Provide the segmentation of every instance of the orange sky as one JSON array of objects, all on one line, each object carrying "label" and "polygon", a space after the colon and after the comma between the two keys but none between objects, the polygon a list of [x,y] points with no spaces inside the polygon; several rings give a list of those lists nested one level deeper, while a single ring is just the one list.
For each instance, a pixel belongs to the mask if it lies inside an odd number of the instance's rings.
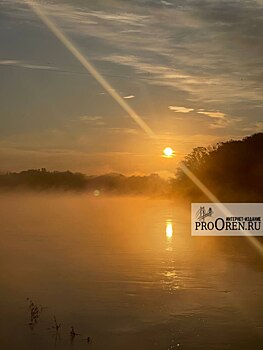
[{"label": "orange sky", "polygon": [[[223,140],[240,137],[262,130],[262,104],[261,100],[258,57],[261,49],[260,40],[260,15],[262,7],[259,1],[248,8],[245,1],[231,1],[223,6],[219,0],[214,1],[213,6],[199,1],[187,4],[149,1],[143,6],[134,1],[74,1],[59,0],[41,4],[41,10],[71,42],[76,49],[92,64],[109,85],[108,92],[80,63],[65,44],[41,20],[23,0],[3,1],[3,17],[0,34],[2,45],[0,57],[1,83],[0,155],[2,171],[45,167],[49,169],[81,171],[87,173],[122,172],[127,174],[156,172],[165,176],[174,172],[178,162],[195,146],[205,146]],[[157,138],[151,139],[129,113],[129,107],[152,130]],[[170,160],[162,157],[162,149],[171,145],[177,156]],[[120,97],[127,107],[121,106],[114,94]]]}]

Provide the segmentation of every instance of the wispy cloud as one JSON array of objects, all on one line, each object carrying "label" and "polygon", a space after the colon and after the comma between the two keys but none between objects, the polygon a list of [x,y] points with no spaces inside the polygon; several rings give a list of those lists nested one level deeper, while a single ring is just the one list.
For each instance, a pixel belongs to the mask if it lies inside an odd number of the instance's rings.
[{"label": "wispy cloud", "polygon": [[208,128],[213,129],[217,129],[224,128],[234,123],[234,122],[238,122],[242,119],[241,118],[233,117],[232,118],[225,113],[220,111],[210,111],[203,109],[199,109],[195,110],[194,108],[189,108],[181,106],[169,106],[168,109],[176,113],[183,113],[188,114],[186,113],[194,112],[193,115],[200,115],[200,114],[205,116],[208,117]]},{"label": "wispy cloud", "polygon": [[[187,1],[183,4],[166,1],[147,1],[147,12],[145,8],[145,1],[125,3],[119,8],[112,8],[106,7],[102,10],[91,9],[76,1],[75,5],[48,3],[43,3],[44,10],[55,19],[64,30],[86,37],[94,37],[110,48],[116,54],[101,54],[97,52],[95,57],[89,57],[99,60],[104,60],[132,67],[139,73],[147,73],[148,77],[134,76],[135,81],[137,77],[142,78],[150,84],[155,84],[174,88],[188,93],[190,98],[197,100],[222,103],[227,99],[227,103],[235,103],[240,100],[246,98],[257,101],[261,99],[260,86],[263,82],[260,78],[261,67],[259,58],[263,53],[260,33],[263,29],[261,18],[263,7],[260,1],[249,4],[246,0],[224,2],[216,0],[212,3],[201,0]],[[121,55],[116,55],[119,49],[127,54]]]},{"label": "wispy cloud", "polygon": [[170,2],[163,0],[161,0],[161,3],[164,5],[168,6],[172,6],[174,5]]},{"label": "wispy cloud", "polygon": [[11,59],[7,59],[5,60],[0,60],[0,66],[11,66],[25,68],[29,69],[46,70],[55,70],[58,68],[50,65],[43,65],[32,63],[16,60]]},{"label": "wispy cloud", "polygon": [[103,119],[103,117],[99,116],[93,116],[86,115],[79,117],[79,119],[80,121],[85,123],[88,124],[93,124],[98,126],[103,125],[105,125],[105,123]]},{"label": "wispy cloud", "polygon": [[0,65],[6,65],[6,66],[10,65],[14,65],[19,64],[19,61],[15,60],[8,59],[4,60],[0,60]]},{"label": "wispy cloud", "polygon": [[[41,3],[45,11],[95,65],[106,75],[113,76],[114,83],[122,91],[132,91],[134,95],[128,95],[123,98],[130,99],[135,95],[138,102],[138,108],[143,110],[148,101],[142,100],[137,92],[142,90],[130,89],[130,83],[145,88],[153,104],[158,100],[158,105],[165,113],[169,104],[169,110],[175,113],[173,120],[182,113],[184,122],[189,118],[200,118],[208,133],[215,134],[217,129],[230,128],[238,122],[241,128],[253,128],[262,116],[262,69],[261,58],[263,54],[263,47],[261,43],[263,5],[262,1],[231,0],[225,1],[218,0],[208,1],[203,0],[175,1],[148,0],[120,1],[109,6],[103,1],[98,4],[87,5],[87,2],[76,0],[69,5],[51,1]],[[25,5],[24,1],[17,0],[11,1],[3,0],[4,15],[9,16],[13,22],[16,17],[27,20],[33,30],[41,28],[40,22]],[[0,65],[22,67],[27,69],[58,70],[57,67],[46,64],[41,59],[21,61],[15,57],[1,60]],[[88,119],[81,122],[90,125],[105,121]],[[58,66],[63,66],[63,59],[58,55]],[[174,99],[166,99],[172,95]],[[107,124],[112,122],[109,117]],[[242,117],[244,123],[239,122]]]},{"label": "wispy cloud", "polygon": [[222,119],[226,118],[226,114],[223,113],[218,111],[208,111],[200,110],[196,113],[201,114],[203,114],[209,116],[211,118]]},{"label": "wispy cloud", "polygon": [[225,113],[218,111],[206,111],[202,109],[202,110],[197,111],[198,114],[201,114],[206,116],[212,119],[212,123],[209,123],[209,128],[214,129],[224,128],[228,126],[230,124],[240,121],[240,118],[232,118],[228,117]]},{"label": "wispy cloud", "polygon": [[254,133],[263,132],[263,122],[260,121],[260,122],[253,123],[252,125],[244,127],[241,128],[241,130],[245,132]]},{"label": "wispy cloud", "polygon": [[168,109],[176,113],[189,113],[195,110],[193,108],[189,108],[178,106],[171,106],[167,107],[170,108]]},{"label": "wispy cloud", "polygon": [[136,135],[140,132],[136,129],[132,128],[120,128],[114,127],[116,128],[109,128],[110,132],[124,134],[126,134]]}]

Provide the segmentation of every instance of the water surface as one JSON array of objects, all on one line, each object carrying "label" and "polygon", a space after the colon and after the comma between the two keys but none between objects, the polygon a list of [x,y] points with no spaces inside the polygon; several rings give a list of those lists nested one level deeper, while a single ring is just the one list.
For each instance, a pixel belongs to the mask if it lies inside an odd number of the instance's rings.
[{"label": "water surface", "polygon": [[[0,198],[1,242],[1,348],[14,350],[57,349],[128,349],[232,349],[261,349],[263,337],[263,322],[262,299],[263,294],[262,259],[244,238],[190,237],[189,206],[182,203],[136,198],[106,198],[102,196],[92,198],[85,195],[23,194],[2,194]],[[30,318],[27,297],[44,306],[37,323],[33,328],[29,326]],[[54,314],[63,327],[57,336],[52,328]],[[72,340],[69,334],[72,324],[79,335]],[[92,337],[92,345],[83,340],[88,336]]]}]

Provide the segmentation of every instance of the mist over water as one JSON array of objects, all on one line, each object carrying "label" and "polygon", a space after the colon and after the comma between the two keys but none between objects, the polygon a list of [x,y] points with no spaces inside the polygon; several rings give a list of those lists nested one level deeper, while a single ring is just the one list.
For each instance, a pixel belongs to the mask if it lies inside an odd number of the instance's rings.
[{"label": "mist over water", "polygon": [[[188,204],[169,201],[127,197],[94,197],[83,194],[38,194],[0,194],[1,246],[1,338],[2,348],[15,350],[87,348],[100,349],[237,349],[261,349],[263,337],[263,321],[262,300],[263,293],[262,260],[244,238],[190,237],[190,208]],[[37,324],[31,330],[28,324],[30,320],[27,297],[44,306]],[[59,338],[51,330],[54,314],[62,325]],[[80,335],[70,340],[70,326]],[[88,335],[92,338],[91,345],[84,340]]]}]

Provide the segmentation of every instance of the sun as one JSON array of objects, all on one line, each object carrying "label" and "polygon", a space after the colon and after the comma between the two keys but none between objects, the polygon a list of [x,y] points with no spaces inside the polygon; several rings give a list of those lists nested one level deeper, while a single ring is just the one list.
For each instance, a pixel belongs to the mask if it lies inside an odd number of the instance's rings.
[{"label": "sun", "polygon": [[163,151],[163,157],[170,158],[174,156],[175,155],[174,150],[170,147],[166,147]]}]

